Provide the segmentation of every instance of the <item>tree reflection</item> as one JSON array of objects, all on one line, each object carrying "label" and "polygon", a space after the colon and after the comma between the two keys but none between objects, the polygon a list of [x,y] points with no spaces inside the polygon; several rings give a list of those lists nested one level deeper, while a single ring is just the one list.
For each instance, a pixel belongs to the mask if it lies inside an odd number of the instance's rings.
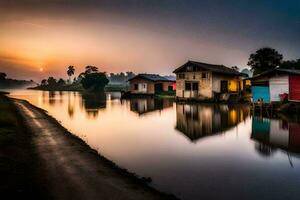
[{"label": "tree reflection", "polygon": [[99,110],[102,109],[106,108],[106,94],[103,92],[100,92],[96,93],[83,93],[81,94],[82,100],[82,104],[86,112],[89,117],[96,118],[98,115]]},{"label": "tree reflection", "polygon": [[75,97],[74,99],[76,93],[73,93],[73,98],[71,97],[72,93],[70,92],[68,92],[68,114],[70,118],[73,118],[75,110],[75,105],[74,107],[75,101],[74,103],[75,99]]},{"label": "tree reflection", "polygon": [[49,91],[48,94],[48,99],[49,105],[55,105],[56,103],[56,92],[54,91]]}]

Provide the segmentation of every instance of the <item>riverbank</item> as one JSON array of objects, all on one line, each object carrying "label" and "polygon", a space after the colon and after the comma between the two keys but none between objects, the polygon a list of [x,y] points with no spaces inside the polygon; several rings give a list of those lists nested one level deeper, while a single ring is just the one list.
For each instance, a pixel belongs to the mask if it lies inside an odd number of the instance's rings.
[{"label": "riverbank", "polygon": [[44,174],[36,181],[46,188],[44,194],[48,194],[55,199],[146,199],[174,199],[175,197],[161,193],[147,185],[146,181],[151,180],[146,178],[139,178],[134,174],[130,173],[124,169],[122,169],[93,150],[84,142],[69,132],[63,127],[53,118],[47,115],[46,112],[22,100],[15,100],[15,103],[23,119],[25,128],[18,128],[21,130],[25,130],[32,135],[28,144],[36,156],[32,162],[38,163],[38,168],[39,174]]},{"label": "riverbank", "polygon": [[49,191],[43,186],[47,185],[47,181],[43,179],[44,175],[39,169],[39,163],[32,144],[32,139],[33,135],[26,129],[20,114],[12,102],[8,97],[4,96],[5,92],[0,92],[0,175],[1,179],[0,184],[0,193],[2,198],[17,199],[50,199]]}]

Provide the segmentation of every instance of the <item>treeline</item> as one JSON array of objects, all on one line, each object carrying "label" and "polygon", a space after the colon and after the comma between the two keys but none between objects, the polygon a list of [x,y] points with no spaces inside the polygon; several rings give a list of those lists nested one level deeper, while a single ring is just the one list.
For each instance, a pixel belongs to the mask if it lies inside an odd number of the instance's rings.
[{"label": "treeline", "polygon": [[135,76],[136,75],[132,72],[128,72],[124,73],[123,72],[119,73],[110,73],[108,77],[109,80],[111,84],[127,84],[127,81]]},{"label": "treeline", "polygon": [[253,73],[255,75],[259,74],[266,71],[274,69],[277,67],[286,69],[299,70],[300,70],[300,59],[292,60],[284,60],[283,55],[273,48],[266,47],[264,48],[258,49],[256,52],[250,55],[249,60],[247,65],[250,66]]},{"label": "treeline", "polygon": [[[70,79],[64,81],[62,78],[58,79],[51,77],[42,80],[40,85],[32,89],[49,90],[56,90],[77,91],[81,91],[85,90],[92,91],[104,91],[105,86],[111,90],[125,90],[128,85],[127,81],[136,75],[132,72],[120,73],[111,73],[108,75],[104,72],[100,72],[96,66],[87,66],[84,72],[79,73],[77,77],[74,76],[76,69],[74,66],[69,66],[66,72]],[[108,83],[110,83],[108,87]]]},{"label": "treeline", "polygon": [[29,87],[35,85],[35,82],[32,80],[29,81],[25,80],[19,80],[7,78],[7,74],[0,72],[0,89],[9,89],[24,88]]}]

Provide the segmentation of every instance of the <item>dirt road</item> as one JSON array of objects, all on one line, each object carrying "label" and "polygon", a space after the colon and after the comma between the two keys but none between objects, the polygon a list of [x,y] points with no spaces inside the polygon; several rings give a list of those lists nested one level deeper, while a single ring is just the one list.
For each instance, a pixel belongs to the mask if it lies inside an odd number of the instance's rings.
[{"label": "dirt road", "polygon": [[54,120],[47,115],[42,110],[36,108],[24,101],[20,101],[16,100],[15,102],[26,122],[25,122],[31,132],[33,132],[33,144],[37,155],[40,160],[41,169],[45,175],[44,179],[47,187],[54,199],[95,199],[114,200],[137,199],[141,200],[154,199],[164,199],[171,198],[152,189],[144,184],[136,178],[124,171],[116,167],[111,163],[97,154],[96,152],[92,150],[82,141],[69,133]]}]

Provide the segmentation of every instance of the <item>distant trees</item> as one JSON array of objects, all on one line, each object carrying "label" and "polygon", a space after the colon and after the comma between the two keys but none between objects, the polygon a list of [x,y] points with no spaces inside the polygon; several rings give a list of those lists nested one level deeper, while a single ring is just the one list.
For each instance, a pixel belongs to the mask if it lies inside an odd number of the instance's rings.
[{"label": "distant trees", "polygon": [[75,67],[71,65],[72,66],[69,66],[67,70],[67,74],[69,77],[69,82],[71,82],[71,76],[73,76],[75,72]]},{"label": "distant trees", "polygon": [[45,79],[44,78],[41,82],[42,87],[43,86],[47,85],[47,80]]},{"label": "distant trees", "polygon": [[60,78],[57,83],[59,87],[60,86],[64,86],[66,84],[65,80],[64,80],[61,78]]},{"label": "distant trees", "polygon": [[280,66],[281,68],[292,69],[300,70],[300,59],[296,59],[298,60],[291,60],[283,61]]},{"label": "distant trees", "polygon": [[[78,76],[73,78],[72,84],[66,84],[66,81],[61,78],[56,80],[54,77],[50,77],[47,79],[42,80],[40,85],[36,89],[48,90],[52,91],[53,90],[69,90],[80,91],[84,90],[92,92],[104,91],[105,86],[110,82],[114,86],[110,86],[114,89],[120,90],[127,87],[128,83],[127,81],[136,75],[132,72],[110,73],[110,75],[108,78],[105,72],[100,72],[97,66],[89,65],[85,67],[84,71],[79,74]],[[73,76],[75,72],[75,67],[71,65],[67,69],[67,74],[69,77],[68,81],[71,82],[71,76]]]},{"label": "distant trees", "polygon": [[57,81],[56,80],[55,78],[51,77],[49,77],[47,81],[48,85],[51,86],[56,86]]},{"label": "distant trees", "polygon": [[236,66],[233,66],[230,68],[236,71],[239,71],[239,68]]},{"label": "distant trees", "polygon": [[283,58],[282,54],[278,53],[275,49],[267,47],[266,48],[262,48],[258,50],[254,53],[250,55],[249,60],[247,65],[250,66],[254,74],[255,75],[261,73],[265,71],[270,70],[275,68],[281,64]]},{"label": "distant trees", "polygon": [[7,75],[4,73],[0,72],[0,81],[3,80],[5,80]]},{"label": "distant trees", "polygon": [[127,73],[120,72],[122,73],[110,73],[108,78],[111,83],[124,84],[126,84],[127,81],[135,76],[136,75],[132,72],[125,72]]},{"label": "distant trees", "polygon": [[30,81],[24,80],[20,80],[9,78],[8,78],[6,73],[2,72],[0,72],[0,89],[11,89],[24,88],[29,87],[34,85],[34,83],[31,79]]}]

